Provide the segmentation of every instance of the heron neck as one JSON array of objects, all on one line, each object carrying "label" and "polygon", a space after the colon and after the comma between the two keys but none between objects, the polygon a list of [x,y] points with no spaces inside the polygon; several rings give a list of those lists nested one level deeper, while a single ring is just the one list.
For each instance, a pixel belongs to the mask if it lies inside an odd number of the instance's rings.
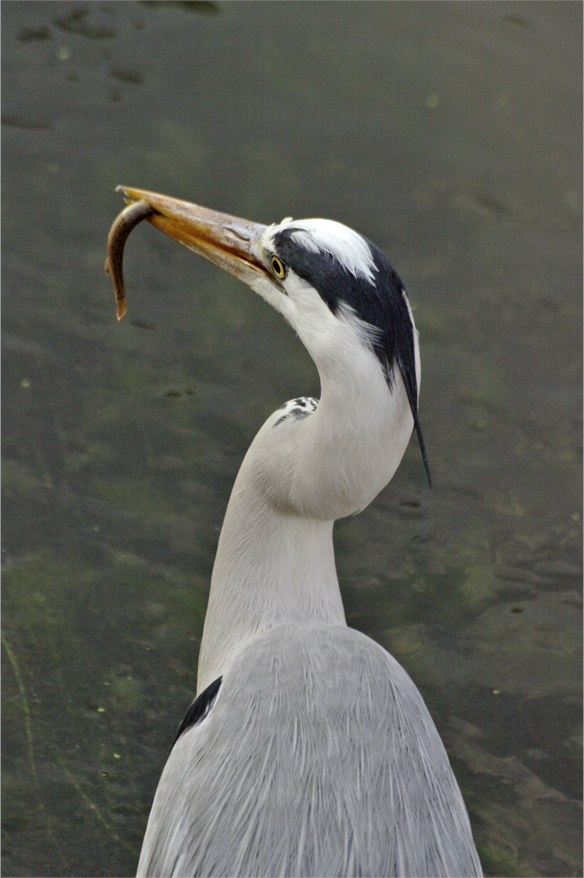
[{"label": "heron neck", "polygon": [[199,691],[221,676],[240,648],[260,632],[286,623],[309,622],[346,625],[335,566],[332,536],[334,519],[357,513],[366,506],[390,480],[401,459],[411,433],[413,422],[403,384],[398,376],[391,392],[376,357],[349,334],[340,352],[337,344],[330,368],[326,361],[317,362],[321,378],[322,398],[315,412],[306,417],[282,418],[281,411],[275,412],[259,431],[246,456],[235,483],[219,541],[199,659]]},{"label": "heron neck", "polygon": [[199,657],[198,692],[222,675],[241,647],[262,631],[282,624],[300,622],[319,622],[338,625],[346,625],[336,571],[332,535],[334,521],[313,520],[276,510],[255,485],[252,469],[245,460],[235,483],[220,536],[212,577],[210,594]]}]

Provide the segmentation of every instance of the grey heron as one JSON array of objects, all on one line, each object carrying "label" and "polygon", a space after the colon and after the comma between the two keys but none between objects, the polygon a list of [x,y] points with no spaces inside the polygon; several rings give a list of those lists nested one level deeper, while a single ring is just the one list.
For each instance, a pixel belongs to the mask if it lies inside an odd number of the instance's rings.
[{"label": "grey heron", "polygon": [[428,469],[417,412],[420,366],[417,334],[404,287],[385,255],[369,240],[340,223],[324,219],[286,220],[268,227],[145,190],[121,187],[131,208],[112,229],[107,267],[115,277],[120,320],[126,308],[120,262],[124,239],[141,218],[245,282],[288,320],[315,362],[321,382],[321,399],[296,398],[270,415],[251,444],[235,482],[219,539],[199,657],[197,696],[180,727],[156,791],[141,852],[137,876],[247,876],[478,876],[482,874],[467,812],[440,736],[416,686],[398,662],[376,642],[347,626],[336,573],[333,545],[333,521],[362,511],[393,477],[415,427]]}]

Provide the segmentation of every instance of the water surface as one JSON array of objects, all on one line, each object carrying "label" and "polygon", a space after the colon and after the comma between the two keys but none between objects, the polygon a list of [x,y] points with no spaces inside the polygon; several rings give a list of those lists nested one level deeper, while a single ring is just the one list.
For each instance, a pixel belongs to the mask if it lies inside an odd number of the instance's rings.
[{"label": "water surface", "polygon": [[123,202],[113,191],[118,182],[160,191],[265,223],[288,217],[326,216],[355,227],[385,250],[407,285],[421,337],[423,376],[420,412],[435,485],[430,493],[414,440],[394,480],[364,514],[336,525],[338,567],[349,622],[390,648],[417,682],[442,733],[467,804],[487,875],[581,875],[581,652],[581,420],[581,5],[576,3],[12,3],[3,5],[4,605],[4,875],[133,875],[152,796],[176,729],[195,690],[196,662],[215,547],[229,493],[241,459],[263,420],[287,398],[320,393],[315,367],[290,328],[249,290],[144,224],[132,234],[125,259],[130,313],[118,327],[110,281],[103,272],[107,231]]}]

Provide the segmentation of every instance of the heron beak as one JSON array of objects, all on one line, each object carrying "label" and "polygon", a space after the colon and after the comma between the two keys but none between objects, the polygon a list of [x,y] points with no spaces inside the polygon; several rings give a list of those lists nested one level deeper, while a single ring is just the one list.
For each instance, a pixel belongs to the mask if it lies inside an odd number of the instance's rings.
[{"label": "heron beak", "polygon": [[261,248],[259,243],[266,226],[212,210],[192,203],[149,191],[119,185],[116,190],[124,193],[128,204],[139,201],[145,201],[155,212],[144,218],[155,227],[173,239],[251,286],[258,276],[274,280],[261,260]]}]

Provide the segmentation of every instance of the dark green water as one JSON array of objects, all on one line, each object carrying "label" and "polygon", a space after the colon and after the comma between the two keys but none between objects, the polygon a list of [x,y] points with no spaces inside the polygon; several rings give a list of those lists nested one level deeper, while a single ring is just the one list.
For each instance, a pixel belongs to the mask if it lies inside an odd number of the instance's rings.
[{"label": "dark green water", "polygon": [[107,231],[122,205],[117,182],[157,190],[268,224],[285,216],[326,216],[354,227],[383,247],[407,285],[421,336],[423,371],[421,417],[435,483],[430,494],[414,441],[392,483],[364,514],[336,525],[337,560],[349,622],[379,640],[403,663],[419,686],[443,735],[468,806],[486,874],[504,876],[581,876],[581,230],[581,4],[560,2],[434,3],[61,3],[3,3],[3,487],[3,815],[5,876],[116,876],[133,874],[153,793],[177,726],[193,695],[209,578],[222,517],[239,463],[263,419],[287,398],[319,394],[316,370],[293,332],[254,293],[145,225],[134,232],[125,253],[130,314],[118,327],[111,284],[103,272]]}]

